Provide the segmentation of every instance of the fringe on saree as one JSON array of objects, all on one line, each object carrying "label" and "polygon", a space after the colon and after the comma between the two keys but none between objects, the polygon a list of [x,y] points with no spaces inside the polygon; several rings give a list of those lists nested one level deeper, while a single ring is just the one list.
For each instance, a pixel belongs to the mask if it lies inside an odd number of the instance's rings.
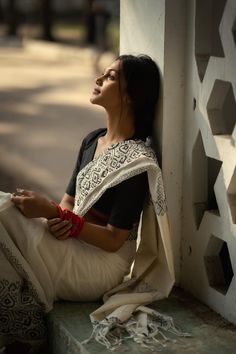
[{"label": "fringe on saree", "polygon": [[136,254],[132,271],[130,278],[104,295],[104,304],[90,315],[93,326],[93,333],[86,343],[93,338],[111,350],[116,349],[126,337],[124,330],[137,342],[150,348],[158,346],[158,351],[164,344],[162,340],[166,341],[164,332],[168,331],[180,335],[187,335],[177,330],[171,318],[143,306],[168,296],[173,286],[175,277],[172,247],[167,214],[167,207],[161,171],[159,167],[153,150],[142,141],[129,140],[121,143],[115,144],[98,157],[92,161],[78,174],[77,181],[76,199],[74,211],[82,215],[98,200],[105,190],[135,175],[146,171],[148,175],[150,197],[146,203],[140,223],[140,242]]}]

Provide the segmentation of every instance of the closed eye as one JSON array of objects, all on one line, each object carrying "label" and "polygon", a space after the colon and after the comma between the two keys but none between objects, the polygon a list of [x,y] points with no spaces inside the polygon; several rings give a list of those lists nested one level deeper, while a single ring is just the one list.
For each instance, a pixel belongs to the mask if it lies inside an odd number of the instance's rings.
[{"label": "closed eye", "polygon": [[109,73],[105,74],[104,73],[104,77],[109,80],[113,80],[111,81],[115,80],[115,76]]}]

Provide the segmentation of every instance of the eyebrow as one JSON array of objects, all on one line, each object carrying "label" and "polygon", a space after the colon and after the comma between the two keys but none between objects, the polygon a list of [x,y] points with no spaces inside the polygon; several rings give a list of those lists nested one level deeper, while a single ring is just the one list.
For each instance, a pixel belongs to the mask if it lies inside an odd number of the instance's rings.
[{"label": "eyebrow", "polygon": [[104,75],[109,73],[112,71],[113,71],[117,74],[119,74],[119,71],[115,69],[109,69],[108,68],[107,73],[105,69],[103,73]]}]

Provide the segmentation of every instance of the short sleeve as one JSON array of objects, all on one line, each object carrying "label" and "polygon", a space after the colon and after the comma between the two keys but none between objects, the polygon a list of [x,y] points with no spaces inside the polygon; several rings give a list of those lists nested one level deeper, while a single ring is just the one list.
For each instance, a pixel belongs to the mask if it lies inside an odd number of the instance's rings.
[{"label": "short sleeve", "polygon": [[76,180],[78,173],[80,169],[80,166],[82,159],[84,149],[85,141],[84,139],[83,141],[80,148],[76,163],[70,180],[68,185],[66,189],[66,193],[71,196],[73,197],[75,196],[76,186]]},{"label": "short sleeve", "polygon": [[115,226],[115,227],[129,230],[132,229],[134,223],[138,222],[142,211],[145,198],[148,192],[148,180],[147,173],[145,172],[130,178],[124,181],[115,187],[114,198],[108,222],[111,225]]}]

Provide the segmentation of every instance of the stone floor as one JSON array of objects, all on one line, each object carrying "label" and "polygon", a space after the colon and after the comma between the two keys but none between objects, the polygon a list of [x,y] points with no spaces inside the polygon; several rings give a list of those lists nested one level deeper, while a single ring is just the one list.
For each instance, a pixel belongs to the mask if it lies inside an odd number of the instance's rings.
[{"label": "stone floor", "polygon": [[[207,307],[178,288],[175,288],[168,299],[162,300],[149,306],[162,313],[173,317],[175,325],[183,331],[189,333],[192,337],[178,337],[172,334],[165,334],[173,340],[168,342],[161,349],[161,353],[166,354],[209,354],[213,353],[220,354],[236,354],[236,327],[225,320]],[[72,354],[81,353],[88,353],[93,354],[111,352],[94,340],[84,346],[80,343],[91,335],[92,327],[89,318],[89,314],[99,306],[99,303],[78,303],[60,302],[55,305],[54,309],[49,316],[49,324],[51,336],[50,339],[50,353],[55,354],[63,354],[68,353]],[[114,353],[132,353],[143,354],[160,352],[156,349],[150,350],[146,348],[142,348],[130,339],[127,339]]]}]

